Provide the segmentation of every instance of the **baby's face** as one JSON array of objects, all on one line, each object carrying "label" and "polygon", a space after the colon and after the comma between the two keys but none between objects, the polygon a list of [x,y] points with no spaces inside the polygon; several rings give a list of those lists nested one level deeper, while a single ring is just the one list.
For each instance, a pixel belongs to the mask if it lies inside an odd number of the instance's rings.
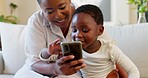
[{"label": "baby's face", "polygon": [[90,48],[90,46],[96,45],[94,44],[97,40],[98,36],[99,36],[101,35],[103,31],[101,30],[100,32],[100,29],[104,26],[97,25],[97,24],[92,16],[88,14],[84,13],[77,13],[79,14],[75,14],[72,19],[72,36],[73,40],[77,41],[81,41],[82,43],[82,45],[83,49]]}]

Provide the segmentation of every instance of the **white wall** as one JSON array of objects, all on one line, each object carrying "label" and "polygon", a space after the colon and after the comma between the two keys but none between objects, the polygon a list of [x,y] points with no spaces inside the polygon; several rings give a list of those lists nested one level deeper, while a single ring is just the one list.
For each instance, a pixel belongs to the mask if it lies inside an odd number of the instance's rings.
[{"label": "white wall", "polygon": [[19,6],[18,10],[19,14],[18,12],[19,22],[21,24],[27,24],[27,21],[30,16],[35,12],[38,10],[38,5],[36,0],[19,0],[19,2],[18,6]]},{"label": "white wall", "polygon": [[119,24],[120,25],[124,24],[122,25],[127,24],[132,24],[137,23],[137,16],[136,13],[137,15],[136,9],[133,9],[133,5],[131,9],[131,7],[128,3],[127,5],[127,0],[112,0],[112,22],[118,25]]},{"label": "white wall", "polygon": [[[129,5],[127,4],[127,0],[112,0],[110,1],[111,3],[111,7],[110,5],[111,9],[111,13],[110,11],[111,14],[111,18],[110,16],[111,20],[112,21],[107,22],[109,21],[105,22],[105,24],[109,24],[112,25],[110,24],[115,25],[122,25],[127,24],[136,23],[137,18],[136,20],[136,14],[135,10],[132,9],[132,11]],[[98,6],[99,6],[101,5],[99,4],[104,5],[103,1],[102,3],[100,2],[104,0],[72,0],[72,1],[77,3],[80,4],[90,3],[95,4]],[[109,8],[103,6],[103,9],[107,9],[108,11]]]},{"label": "white wall", "polygon": [[124,24],[128,24],[129,22],[129,7],[127,3],[127,0],[112,0],[111,3],[112,6],[110,7],[112,7],[111,12],[111,16],[113,24],[118,24],[116,25],[121,24],[119,25]]},{"label": "white wall", "polygon": [[38,10],[39,10],[39,5],[38,5],[36,0],[0,0],[0,16],[2,14],[6,15],[10,15],[10,9],[9,4],[12,3],[13,3],[18,5],[18,9],[17,7],[13,14],[14,15],[18,17],[19,23],[20,24],[27,24],[27,21],[30,16],[35,12]]},{"label": "white wall", "polygon": [[0,15],[3,14],[5,14],[5,1],[4,0],[0,0]]},{"label": "white wall", "polygon": [[136,6],[132,5],[130,5],[129,8],[129,14],[130,12],[129,17],[130,24],[134,24],[137,23],[137,10],[132,8],[138,8]]},{"label": "white wall", "polygon": [[[20,25],[21,24],[26,24],[29,17],[36,11],[40,9],[38,3],[37,5],[37,1],[35,0],[0,0],[0,14],[3,13],[6,15],[9,15],[10,13],[9,4],[12,2],[18,5],[18,8],[15,10],[14,15],[16,15],[18,17]],[[116,24],[116,25],[136,23],[137,19],[136,11],[132,9],[132,11],[129,5],[127,4],[127,0],[111,0],[111,21],[106,23],[107,24]],[[93,3],[99,5],[100,1],[103,1],[101,0],[71,0],[74,1],[77,3],[84,3],[82,4],[89,3]],[[2,8],[4,9],[1,9]]]},{"label": "white wall", "polygon": [[[18,4],[18,1],[16,0],[0,0],[0,11],[1,9],[0,14],[6,15],[10,15],[10,6],[9,6],[11,2],[16,3],[14,4]],[[17,16],[18,12],[19,11],[14,11],[14,13],[13,14]]]}]

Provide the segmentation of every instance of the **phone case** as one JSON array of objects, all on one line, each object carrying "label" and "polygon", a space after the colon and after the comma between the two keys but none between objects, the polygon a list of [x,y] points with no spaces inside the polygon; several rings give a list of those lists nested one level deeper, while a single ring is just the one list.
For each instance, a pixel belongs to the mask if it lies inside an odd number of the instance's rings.
[{"label": "phone case", "polygon": [[62,51],[64,56],[69,55],[74,55],[75,56],[74,60],[77,60],[82,58],[82,45],[80,41],[75,41],[71,42],[61,42],[61,45],[60,43]]}]

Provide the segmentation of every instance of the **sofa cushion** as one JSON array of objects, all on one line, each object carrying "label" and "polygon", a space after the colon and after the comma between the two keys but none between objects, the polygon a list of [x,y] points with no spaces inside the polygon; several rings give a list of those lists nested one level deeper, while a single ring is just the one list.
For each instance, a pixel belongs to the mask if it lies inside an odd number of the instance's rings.
[{"label": "sofa cushion", "polygon": [[0,75],[3,71],[3,60],[1,50],[0,53]]},{"label": "sofa cushion", "polygon": [[148,58],[147,56],[148,54],[148,46],[147,48],[148,40],[148,23],[143,23],[145,24],[137,24],[131,25],[127,25],[120,27],[122,26],[105,26],[106,30],[110,35],[113,39],[117,41],[117,44],[126,55],[135,63],[138,68],[140,72],[141,77],[139,78],[148,78],[148,73],[147,75],[148,69],[148,63],[146,62]]},{"label": "sofa cushion", "polygon": [[17,25],[13,24],[1,23],[0,21],[0,31],[1,37],[2,49],[2,53],[4,61],[4,69],[3,73],[11,74],[15,74],[18,69],[23,65],[26,58],[24,51],[23,44],[24,40],[23,36],[24,38],[24,31],[25,31],[24,29],[25,25]]},{"label": "sofa cushion", "polygon": [[13,78],[14,76],[14,75],[2,74],[1,76],[0,74],[0,78]]}]

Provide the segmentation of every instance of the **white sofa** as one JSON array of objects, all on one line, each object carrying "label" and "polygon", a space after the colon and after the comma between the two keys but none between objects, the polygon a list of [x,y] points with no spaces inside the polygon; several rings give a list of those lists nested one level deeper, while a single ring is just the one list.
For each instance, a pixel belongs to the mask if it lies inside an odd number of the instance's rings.
[{"label": "white sofa", "polygon": [[[141,78],[148,78],[148,63],[145,61],[148,60],[148,24],[146,23],[144,24],[127,25],[121,26],[105,26],[106,30],[113,39],[117,41],[117,44],[130,59],[135,63],[139,70],[141,75]],[[23,46],[24,39],[25,25],[15,25],[3,23],[0,23],[0,31],[2,46],[2,50],[0,54],[0,78],[13,78],[13,76],[17,71],[24,63],[26,58],[23,48],[24,44]]]},{"label": "white sofa", "polygon": [[24,63],[26,58],[25,53],[23,48],[24,44],[23,46],[24,39],[23,36],[24,38],[24,33],[25,29],[23,28],[27,25],[17,25],[13,24],[1,23],[0,21],[0,31],[1,41],[2,47],[2,51],[0,51],[0,78],[13,78],[13,76]]}]

